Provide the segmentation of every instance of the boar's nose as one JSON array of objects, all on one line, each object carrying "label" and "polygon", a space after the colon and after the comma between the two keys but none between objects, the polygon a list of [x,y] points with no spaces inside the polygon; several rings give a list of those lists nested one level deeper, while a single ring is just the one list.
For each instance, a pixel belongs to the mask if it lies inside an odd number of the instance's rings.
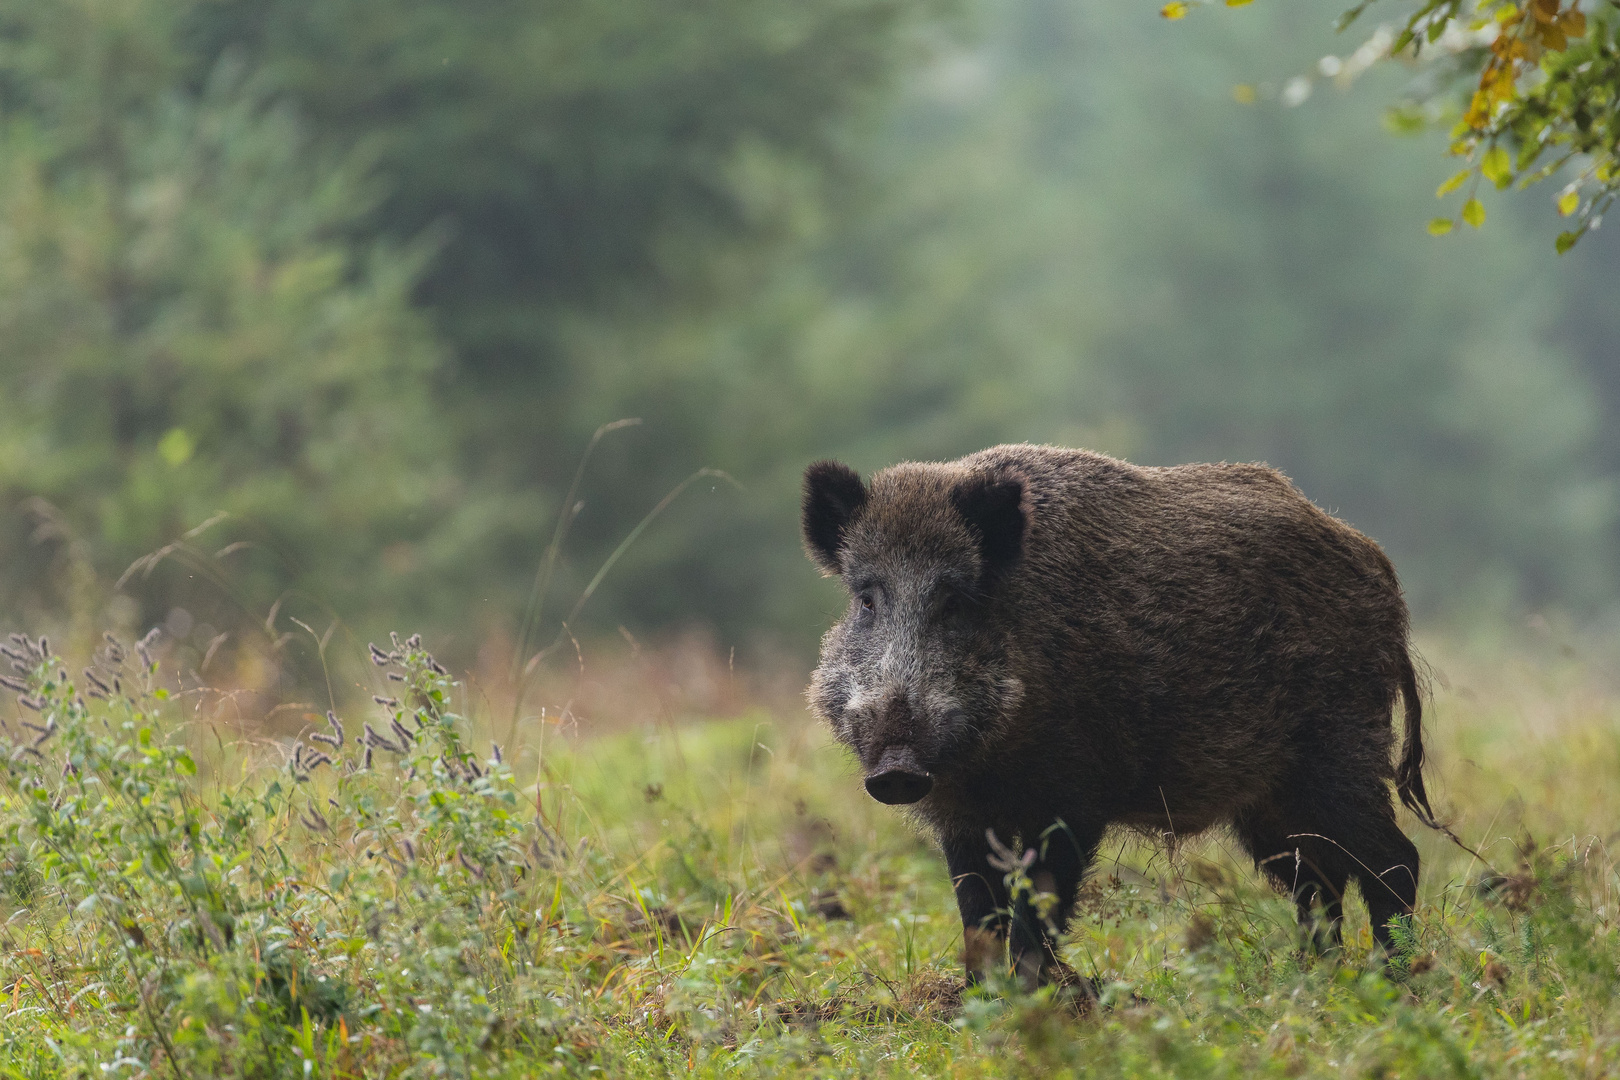
[{"label": "boar's nose", "polygon": [[883,752],[876,767],[865,779],[865,786],[870,795],[882,803],[894,805],[915,803],[927,795],[933,786],[933,778],[922,767],[912,750],[902,747],[890,747]]}]

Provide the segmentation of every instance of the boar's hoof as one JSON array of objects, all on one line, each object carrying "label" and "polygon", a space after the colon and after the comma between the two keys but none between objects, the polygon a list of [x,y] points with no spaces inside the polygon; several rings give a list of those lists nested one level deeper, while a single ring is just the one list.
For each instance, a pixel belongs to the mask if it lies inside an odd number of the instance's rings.
[{"label": "boar's hoof", "polygon": [[915,803],[925,797],[932,789],[933,779],[921,766],[911,750],[903,748],[891,748],[883,752],[877,767],[865,778],[865,786],[870,795],[882,803],[896,805]]}]

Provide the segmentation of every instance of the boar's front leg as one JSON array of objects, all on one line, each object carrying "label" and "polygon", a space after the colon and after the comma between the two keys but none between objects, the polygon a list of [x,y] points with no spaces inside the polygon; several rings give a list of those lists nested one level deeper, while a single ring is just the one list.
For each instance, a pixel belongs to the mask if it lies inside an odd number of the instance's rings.
[{"label": "boar's front leg", "polygon": [[943,845],[964,927],[964,956],[969,984],[975,984],[993,969],[1012,970],[1027,989],[1046,983],[1079,985],[1083,982],[1057,955],[1057,938],[1065,930],[1081,881],[1101,838],[1102,829],[1077,829],[1060,821],[1022,845],[1035,851],[1035,858],[1022,873],[1032,885],[1013,896],[1008,884],[1008,871],[992,864],[992,850],[985,834],[945,838]]},{"label": "boar's front leg", "polygon": [[989,861],[990,851],[986,838],[981,834],[977,839],[969,836],[945,838],[942,844],[963,924],[965,974],[970,985],[976,984],[1005,960],[1007,933],[1011,918],[1009,893],[1003,872],[991,866]]}]

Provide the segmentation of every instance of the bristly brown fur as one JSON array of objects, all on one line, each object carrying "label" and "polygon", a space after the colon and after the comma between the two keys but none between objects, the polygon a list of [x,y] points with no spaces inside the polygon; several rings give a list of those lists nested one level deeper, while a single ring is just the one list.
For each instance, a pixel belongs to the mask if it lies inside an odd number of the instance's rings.
[{"label": "bristly brown fur", "polygon": [[[1085,451],[1021,445],[996,447],[951,463],[902,463],[877,474],[868,486],[844,466],[820,462],[807,473],[803,528],[812,557],[851,589],[851,611],[826,635],[810,701],[869,770],[903,761],[916,813],[944,846],[965,924],[1009,936],[1013,960],[1029,979],[1059,971],[1049,928],[1008,894],[985,832],[1035,848],[1058,894],[1058,929],[1105,829],[1121,825],[1182,836],[1229,824],[1267,875],[1294,895],[1315,944],[1335,944],[1342,897],[1351,878],[1360,883],[1381,946],[1394,947],[1390,927],[1415,904],[1419,857],[1395,821],[1389,783],[1420,819],[1433,821],[1422,779],[1421,701],[1409,649],[1408,613],[1391,563],[1373,541],[1311,504],[1283,475],[1262,465],[1228,464],[1146,468]],[[1398,766],[1391,762],[1393,708],[1404,697],[1406,741]]]}]

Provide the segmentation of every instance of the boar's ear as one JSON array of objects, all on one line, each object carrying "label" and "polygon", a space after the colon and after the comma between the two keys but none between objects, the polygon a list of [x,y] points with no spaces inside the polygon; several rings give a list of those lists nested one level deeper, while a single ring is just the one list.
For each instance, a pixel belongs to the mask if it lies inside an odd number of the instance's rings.
[{"label": "boar's ear", "polygon": [[1024,481],[1018,475],[997,472],[972,477],[958,484],[951,492],[951,502],[956,510],[975,533],[979,541],[986,579],[991,579],[1010,567],[1021,556],[1028,520]]},{"label": "boar's ear", "polygon": [[847,527],[864,506],[868,496],[867,489],[856,472],[841,463],[821,460],[807,467],[804,482],[802,528],[807,551],[813,561],[830,577],[841,572],[839,553]]}]

